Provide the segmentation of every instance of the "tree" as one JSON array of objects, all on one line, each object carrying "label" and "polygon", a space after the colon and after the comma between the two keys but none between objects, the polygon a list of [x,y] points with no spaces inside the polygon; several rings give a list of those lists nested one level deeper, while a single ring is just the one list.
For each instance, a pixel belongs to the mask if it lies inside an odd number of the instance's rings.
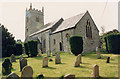
[{"label": "tree", "polygon": [[2,30],[2,57],[7,57],[11,55],[9,54],[8,53],[9,50],[6,50],[9,48],[6,48],[12,45],[14,46],[15,42],[15,41],[13,36],[14,35],[9,32],[8,33],[8,29],[4,27],[4,25],[1,26]]}]

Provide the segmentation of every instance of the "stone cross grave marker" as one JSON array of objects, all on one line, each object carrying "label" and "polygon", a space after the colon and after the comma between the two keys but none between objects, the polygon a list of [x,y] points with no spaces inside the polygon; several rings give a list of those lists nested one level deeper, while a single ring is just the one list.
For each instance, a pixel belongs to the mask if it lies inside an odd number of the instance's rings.
[{"label": "stone cross grave marker", "polygon": [[101,48],[100,47],[96,47],[97,58],[100,59],[101,58],[100,51]]},{"label": "stone cross grave marker", "polygon": [[60,64],[61,62],[60,54],[57,53],[55,59],[55,64]]},{"label": "stone cross grave marker", "polygon": [[99,66],[98,65],[94,65],[93,68],[93,77],[99,77]]},{"label": "stone cross grave marker", "polygon": [[16,62],[16,59],[14,54],[13,53],[10,57],[11,64],[12,62]]},{"label": "stone cross grave marker", "polygon": [[22,70],[27,64],[27,60],[24,58],[23,57],[20,61],[20,71],[22,71]]},{"label": "stone cross grave marker", "polygon": [[81,62],[82,64],[81,60],[81,56],[82,58],[81,54],[79,54],[76,59],[75,64],[74,66],[77,67],[81,66],[80,65]]},{"label": "stone cross grave marker", "polygon": [[107,62],[105,63],[110,63],[110,57],[107,57]]},{"label": "stone cross grave marker", "polygon": [[16,74],[12,72],[12,73],[9,74],[6,79],[20,79],[20,77]]},{"label": "stone cross grave marker", "polygon": [[32,79],[33,75],[33,71],[32,67],[28,66],[25,66],[22,70],[21,77],[23,79],[27,79],[25,78],[29,79]]},{"label": "stone cross grave marker", "polygon": [[11,73],[12,65],[12,64],[9,59],[5,59],[3,63],[2,64],[2,71],[3,75],[6,75]]},{"label": "stone cross grave marker", "polygon": [[67,75],[66,76],[65,74],[64,79],[75,79],[75,75],[69,74]]},{"label": "stone cross grave marker", "polygon": [[45,68],[43,67],[48,67],[48,59],[49,58],[45,57],[43,59],[43,66],[41,67]]}]

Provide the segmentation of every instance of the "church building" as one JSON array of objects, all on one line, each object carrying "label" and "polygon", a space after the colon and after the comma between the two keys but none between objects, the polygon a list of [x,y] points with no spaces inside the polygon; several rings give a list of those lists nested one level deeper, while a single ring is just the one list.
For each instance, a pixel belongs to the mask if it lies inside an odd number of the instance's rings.
[{"label": "church building", "polygon": [[69,37],[72,35],[78,35],[82,36],[83,40],[83,53],[92,52],[90,51],[94,51],[97,49],[95,48],[99,46],[99,31],[89,12],[87,11],[71,17],[66,19],[60,18],[54,21],[49,22],[51,23],[44,24],[44,9],[42,6],[42,10],[37,10],[39,9],[32,8],[32,4],[31,4],[29,9],[27,10],[26,8],[26,18],[25,35],[25,41],[32,40],[38,40],[38,49],[40,49],[42,53],[47,53],[61,51],[67,52],[71,52],[70,50]]}]

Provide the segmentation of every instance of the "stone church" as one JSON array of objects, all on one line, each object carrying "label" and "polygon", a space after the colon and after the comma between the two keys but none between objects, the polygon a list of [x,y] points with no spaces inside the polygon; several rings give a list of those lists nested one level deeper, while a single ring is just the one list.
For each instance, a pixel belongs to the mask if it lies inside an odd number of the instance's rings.
[{"label": "stone church", "polygon": [[83,37],[83,53],[92,52],[90,51],[95,51],[96,47],[100,46],[99,45],[99,31],[89,12],[87,11],[83,13],[76,15],[66,19],[60,18],[56,20],[46,24],[44,24],[44,7],[42,7],[42,10],[37,10],[39,9],[32,8],[32,4],[30,4],[30,8],[27,10],[26,8],[26,18],[25,35],[25,41],[32,40],[38,40],[38,49],[40,49],[42,53],[56,52],[59,51],[70,52],[69,36],[70,37],[72,35],[79,35]]}]

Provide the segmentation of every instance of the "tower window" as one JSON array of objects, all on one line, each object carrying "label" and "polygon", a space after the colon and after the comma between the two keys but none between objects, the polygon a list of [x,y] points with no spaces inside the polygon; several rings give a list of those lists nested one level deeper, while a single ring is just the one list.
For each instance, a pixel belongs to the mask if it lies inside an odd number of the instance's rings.
[{"label": "tower window", "polygon": [[86,37],[87,37],[91,39],[92,39],[92,28],[90,24],[90,22],[91,21],[87,20],[86,29]]},{"label": "tower window", "polygon": [[39,22],[39,17],[36,17],[36,22]]}]

